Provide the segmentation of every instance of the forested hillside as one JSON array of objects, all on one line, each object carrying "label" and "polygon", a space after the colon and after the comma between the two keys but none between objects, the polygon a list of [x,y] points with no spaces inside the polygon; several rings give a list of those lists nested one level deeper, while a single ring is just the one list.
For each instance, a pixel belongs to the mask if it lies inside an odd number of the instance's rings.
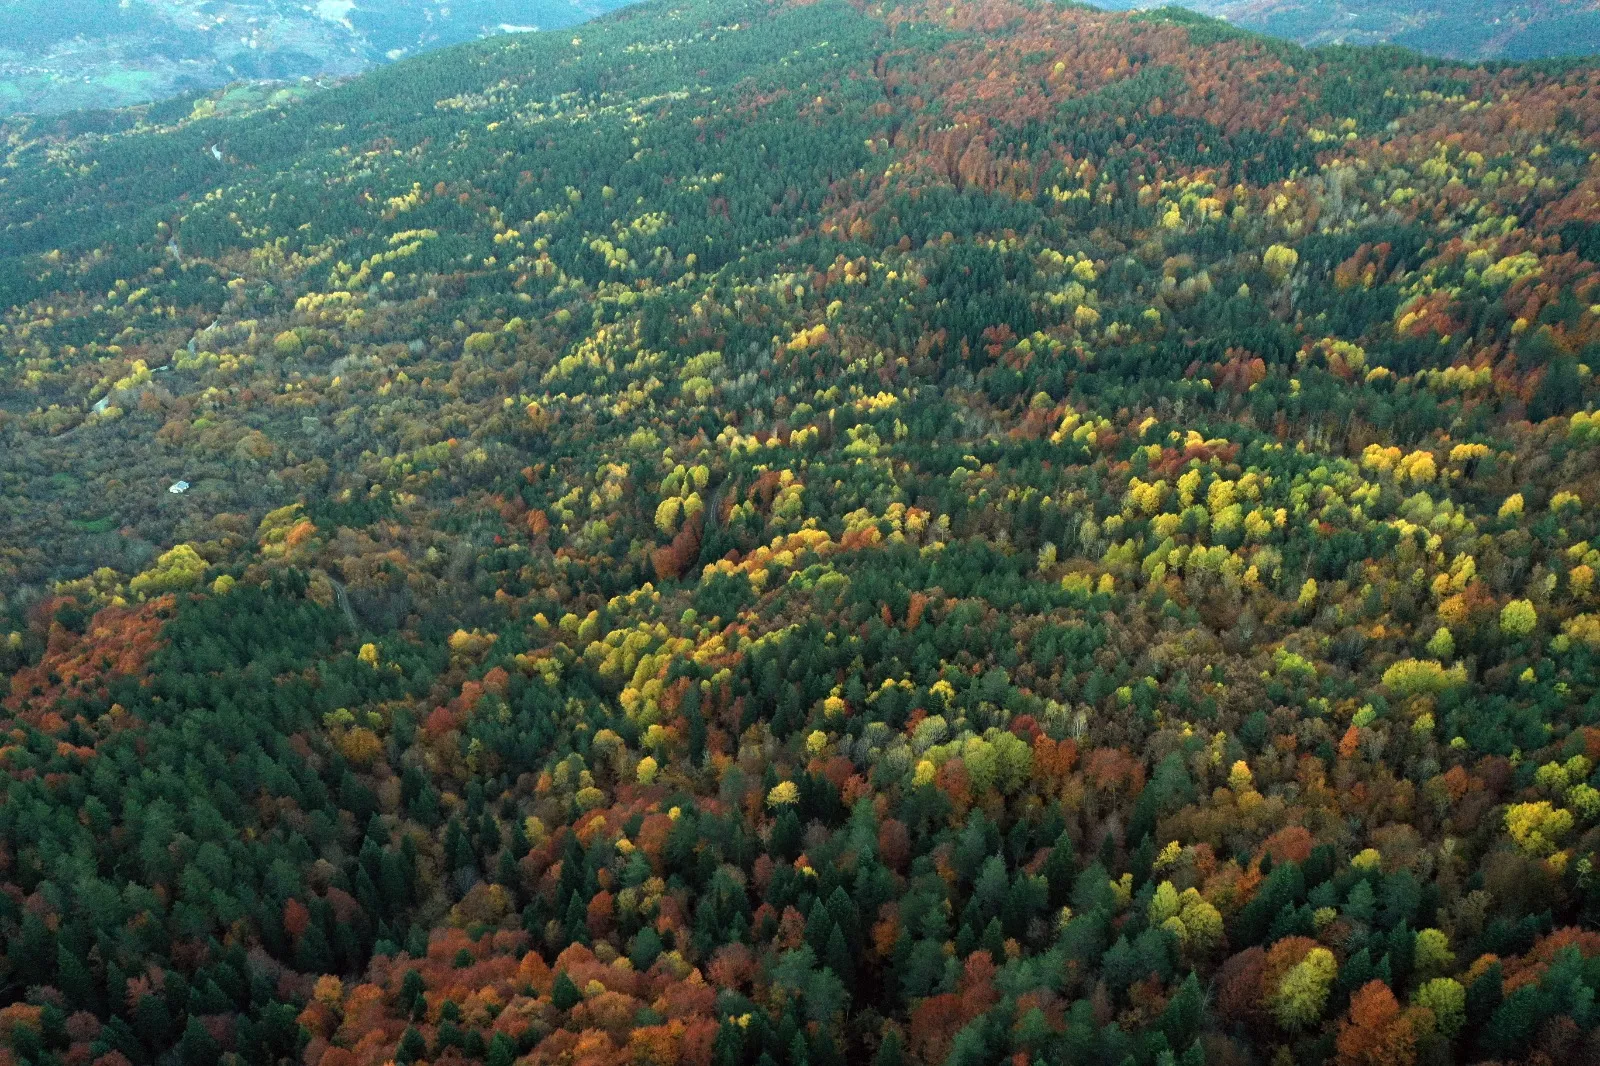
[{"label": "forested hillside", "polygon": [[1562,56],[1582,56],[1600,53],[1600,3],[1595,0],[1096,0],[1097,6],[1115,10],[1162,7],[1171,3],[1227,20],[1240,27],[1284,37],[1308,46],[1336,44],[1392,44],[1452,58],[1526,60]]},{"label": "forested hillside", "polygon": [[1600,1061],[1600,586],[1600,66],[1464,67],[1391,50],[1306,51],[1184,14],[1116,15],[1045,3],[651,2],[572,32],[473,43],[241,114],[195,108],[0,126],[0,782],[0,1064],[778,1066],[1568,1063]]}]

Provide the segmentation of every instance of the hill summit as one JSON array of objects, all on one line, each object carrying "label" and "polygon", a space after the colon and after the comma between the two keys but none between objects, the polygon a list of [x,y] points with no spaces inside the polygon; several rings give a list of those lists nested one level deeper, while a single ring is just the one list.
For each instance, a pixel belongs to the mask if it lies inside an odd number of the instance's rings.
[{"label": "hill summit", "polygon": [[[1335,0],[1175,0],[1187,7],[1249,29],[1292,39],[1309,46],[1337,44],[1394,44],[1436,55],[1479,60],[1503,59],[1528,60],[1558,56],[1591,55],[1600,50],[1600,5],[1591,0]],[[1115,9],[1160,8],[1172,0],[1106,0],[1097,6]]]}]

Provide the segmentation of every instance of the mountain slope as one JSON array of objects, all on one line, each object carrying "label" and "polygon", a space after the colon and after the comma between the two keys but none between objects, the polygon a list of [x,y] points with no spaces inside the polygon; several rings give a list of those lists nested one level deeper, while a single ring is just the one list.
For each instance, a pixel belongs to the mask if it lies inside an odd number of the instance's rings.
[{"label": "mountain slope", "polygon": [[1600,344],[1600,67],[1467,67],[1395,50],[1310,52],[1190,15],[1012,3],[870,5],[701,0],[639,6],[572,31],[480,41],[399,63],[325,90],[0,128],[0,667],[10,679],[0,710],[0,1041],[15,1062],[660,1063],[821,1066],[826,1062],[1578,1062],[1595,1046],[1600,778],[1596,365]]}]

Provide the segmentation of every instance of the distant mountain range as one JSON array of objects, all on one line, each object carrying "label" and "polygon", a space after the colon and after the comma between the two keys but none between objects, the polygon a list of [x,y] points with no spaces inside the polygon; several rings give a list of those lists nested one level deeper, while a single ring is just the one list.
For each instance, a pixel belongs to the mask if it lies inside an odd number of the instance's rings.
[{"label": "distant mountain range", "polygon": [[[1220,18],[1246,29],[1292,39],[1309,46],[1336,44],[1394,44],[1445,57],[1478,60],[1501,59],[1524,60],[1600,52],[1600,3],[1595,0],[1386,0],[1176,0],[1182,6]],[[1097,6],[1118,10],[1164,6],[1170,0],[1097,0]]]},{"label": "distant mountain range", "polygon": [[[117,107],[209,91],[232,82],[342,77],[421,51],[504,32],[567,27],[627,4],[629,0],[219,0],[0,0],[0,115]],[[1393,43],[1435,55],[1465,59],[1526,59],[1600,52],[1600,0],[1250,0],[1178,0],[1183,6],[1249,29],[1309,45]],[[1096,6],[1116,10],[1160,7],[1166,0],[1095,0]]]},{"label": "distant mountain range", "polygon": [[0,114],[116,107],[213,89],[234,81],[342,76],[428,49],[508,31],[565,27],[624,5],[622,0],[318,0],[306,3],[283,0],[0,0]]}]

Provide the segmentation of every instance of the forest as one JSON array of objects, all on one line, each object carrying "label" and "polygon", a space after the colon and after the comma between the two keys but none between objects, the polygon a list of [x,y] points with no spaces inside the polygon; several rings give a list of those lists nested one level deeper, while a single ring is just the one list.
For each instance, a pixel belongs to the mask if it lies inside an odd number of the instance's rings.
[{"label": "forest", "polygon": [[1594,54],[1600,44],[1600,8],[1590,0],[1096,0],[1096,6],[1116,10],[1160,7],[1173,2],[1250,30],[1287,38],[1308,46],[1335,44],[1392,44],[1459,60],[1521,60]]},{"label": "forest", "polygon": [[328,89],[0,123],[0,1066],[1072,1066],[1410,1066],[1600,1062],[1600,62],[1466,65],[1391,48],[1304,49],[1177,10],[1120,15],[1048,0],[656,0],[568,31],[496,37],[391,65]]}]

